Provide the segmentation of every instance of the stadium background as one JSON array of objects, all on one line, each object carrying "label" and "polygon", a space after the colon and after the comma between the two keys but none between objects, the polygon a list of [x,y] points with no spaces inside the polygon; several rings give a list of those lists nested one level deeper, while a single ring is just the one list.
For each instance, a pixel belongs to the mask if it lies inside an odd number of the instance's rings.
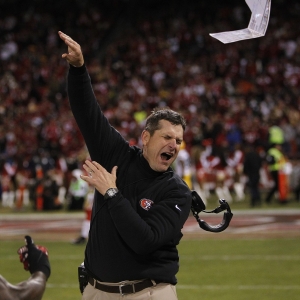
[{"label": "stadium background", "polygon": [[3,166],[7,163],[10,169],[16,168],[12,190],[17,188],[19,174],[20,180],[33,179],[28,183],[34,190],[37,179],[37,168],[41,167],[44,175],[50,170],[54,170],[62,185],[68,187],[71,169],[79,167],[87,154],[80,134],[70,112],[66,94],[66,74],[68,67],[61,57],[67,48],[57,37],[57,30],[63,30],[81,44],[94,86],[96,96],[110,122],[129,140],[138,143],[144,117],[156,105],[167,105],[182,112],[189,122],[185,137],[187,148],[193,156],[202,147],[203,141],[210,138],[217,146],[219,153],[225,153],[237,144],[252,144],[263,149],[268,146],[268,130],[273,123],[282,127],[285,136],[284,151],[295,167],[292,190],[297,187],[299,176],[300,115],[299,106],[298,26],[299,4],[291,0],[287,6],[284,1],[273,1],[269,26],[265,37],[224,45],[211,37],[208,33],[247,27],[250,17],[250,11],[244,1],[214,1],[206,2],[189,0],[182,3],[178,1],[122,1],[73,1],[71,6],[69,1],[19,1],[1,2],[1,53],[0,160],[2,189],[11,182],[4,177]]},{"label": "stadium background", "polygon": [[[65,89],[67,66],[61,58],[66,49],[57,36],[58,29],[66,32],[81,44],[93,81],[97,97],[114,126],[129,139],[137,139],[141,128],[137,119],[133,118],[135,112],[150,111],[153,106],[167,104],[182,111],[188,119],[187,144],[189,150],[201,143],[207,133],[202,126],[209,118],[216,124],[236,124],[242,128],[243,142],[252,142],[264,146],[267,129],[274,120],[282,125],[289,137],[285,150],[294,167],[298,165],[300,140],[299,115],[299,26],[300,4],[296,1],[272,1],[270,22],[266,35],[262,38],[224,45],[210,37],[208,33],[246,28],[251,15],[244,1],[133,1],[35,1],[1,0],[0,5],[0,111],[1,169],[8,158],[35,178],[35,164],[42,163],[45,173],[63,159],[66,163],[68,172],[79,165],[86,154],[80,135],[69,110]],[[192,218],[185,226],[185,237],[180,247],[182,258],[178,290],[180,299],[298,299],[300,287],[298,281],[299,275],[299,203],[291,192],[291,201],[284,207],[275,203],[270,206],[248,210],[248,199],[241,203],[232,203],[234,218],[228,231],[218,235],[203,233]],[[68,243],[79,231],[83,214],[79,213],[17,211],[0,207],[1,274],[13,283],[26,278],[24,272],[16,272],[20,267],[15,254],[25,232],[32,234],[37,242],[48,246],[53,270],[44,299],[79,299],[75,267],[82,261],[84,247],[76,248]],[[205,217],[214,224],[221,218]],[[217,206],[214,197],[208,205]]]}]

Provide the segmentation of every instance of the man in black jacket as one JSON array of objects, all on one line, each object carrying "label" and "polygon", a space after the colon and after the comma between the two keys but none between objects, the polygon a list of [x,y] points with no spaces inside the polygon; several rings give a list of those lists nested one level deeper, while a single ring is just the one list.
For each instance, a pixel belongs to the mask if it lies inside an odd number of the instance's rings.
[{"label": "man in black jacket", "polygon": [[30,236],[25,236],[26,245],[18,249],[20,260],[23,264],[26,271],[30,271],[31,275],[28,279],[15,285],[10,283],[0,275],[0,300],[38,300],[42,299],[46,286],[46,282],[50,275],[51,270],[50,265],[48,258],[48,252],[46,248],[42,246],[38,246],[34,244]]},{"label": "man in black jacket", "polygon": [[171,167],[179,152],[186,124],[184,118],[178,113],[168,108],[156,110],[147,118],[145,128],[141,135],[142,149],[131,145],[111,126],[101,110],[95,97],[80,45],[64,33],[59,32],[60,37],[68,47],[68,52],[61,55],[70,65],[68,76],[68,95],[73,114],[85,140],[91,159],[86,161],[84,167],[88,175],[81,177],[96,189],[89,238],[86,248],[84,264],[88,275],[88,284],[84,290],[82,299],[119,299],[120,295],[126,295],[126,299],[165,299],[172,300],[177,299],[175,286],[177,282],[176,277],[179,267],[179,260],[177,246],[182,236],[181,230],[189,214],[191,206],[191,193],[188,187],[180,177],[174,173]]}]

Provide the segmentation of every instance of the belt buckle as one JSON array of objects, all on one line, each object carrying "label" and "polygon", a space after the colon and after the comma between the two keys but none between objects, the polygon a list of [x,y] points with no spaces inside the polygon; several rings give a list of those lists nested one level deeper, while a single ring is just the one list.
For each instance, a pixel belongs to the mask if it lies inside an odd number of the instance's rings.
[{"label": "belt buckle", "polygon": [[123,292],[122,288],[125,286],[131,285],[132,287],[132,293],[135,293],[135,284],[133,283],[126,283],[128,284],[123,284],[119,285],[119,291],[121,296],[127,295],[124,293]]}]

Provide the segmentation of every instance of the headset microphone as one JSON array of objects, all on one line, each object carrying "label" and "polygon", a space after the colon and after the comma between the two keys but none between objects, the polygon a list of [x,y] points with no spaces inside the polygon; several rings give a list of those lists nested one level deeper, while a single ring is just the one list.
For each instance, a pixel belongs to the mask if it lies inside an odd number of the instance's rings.
[{"label": "headset microphone", "polygon": [[[206,207],[203,201],[196,191],[192,190],[191,192],[192,194],[192,201],[191,210],[199,225],[202,229],[211,232],[219,232],[223,231],[228,227],[233,216],[229,204],[225,201],[227,200],[221,199],[219,200],[220,206],[215,209],[211,211],[205,211]],[[199,214],[200,212],[211,213],[218,213],[224,211],[224,210],[228,210],[224,213],[222,222],[219,224],[214,226],[207,223],[199,218]]]}]

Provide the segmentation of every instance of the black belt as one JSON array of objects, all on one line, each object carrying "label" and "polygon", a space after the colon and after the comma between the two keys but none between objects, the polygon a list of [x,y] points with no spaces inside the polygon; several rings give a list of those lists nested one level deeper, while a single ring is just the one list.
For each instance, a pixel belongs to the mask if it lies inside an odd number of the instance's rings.
[{"label": "black belt", "polygon": [[127,283],[121,284],[117,286],[112,286],[99,283],[98,281],[91,277],[89,277],[89,283],[95,288],[105,292],[112,293],[118,293],[122,295],[134,293],[138,292],[146,288],[151,287],[159,283],[151,280],[150,279],[146,279],[140,282],[134,283]]}]

